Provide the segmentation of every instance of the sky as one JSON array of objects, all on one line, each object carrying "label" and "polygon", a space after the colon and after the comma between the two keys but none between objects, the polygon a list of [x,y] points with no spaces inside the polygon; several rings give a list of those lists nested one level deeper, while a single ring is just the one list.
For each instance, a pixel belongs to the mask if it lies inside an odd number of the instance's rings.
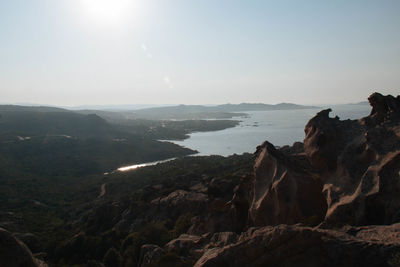
[{"label": "sky", "polygon": [[398,95],[400,91],[400,1],[396,0],[315,0],[293,1],[243,0],[1,0],[0,5],[0,103],[30,103],[72,106],[90,104],[94,105],[143,104],[214,104],[247,102],[317,104],[349,103],[363,101],[373,92]]}]

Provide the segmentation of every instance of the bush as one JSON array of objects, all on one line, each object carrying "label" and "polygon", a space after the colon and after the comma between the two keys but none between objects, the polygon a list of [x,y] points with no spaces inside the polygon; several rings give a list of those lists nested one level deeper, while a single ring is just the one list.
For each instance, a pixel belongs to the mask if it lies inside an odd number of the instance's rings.
[{"label": "bush", "polygon": [[105,266],[110,267],[117,267],[121,266],[122,260],[122,258],[119,252],[113,247],[108,250],[103,259]]},{"label": "bush", "polygon": [[122,247],[121,251],[124,251],[124,255],[129,254],[133,261],[138,261],[140,254],[140,250],[142,245],[147,244],[153,244],[157,245],[162,246],[168,242],[171,238],[169,233],[166,227],[161,223],[149,223],[142,228],[139,232],[135,232],[130,234],[123,240]]},{"label": "bush", "polygon": [[193,215],[192,213],[187,213],[182,215],[176,220],[174,228],[172,232],[173,238],[177,238],[180,235],[186,232],[190,227],[192,223],[191,222]]},{"label": "bush", "polygon": [[149,267],[163,266],[166,267],[190,267],[194,265],[196,263],[193,261],[189,260],[185,260],[181,259],[178,255],[172,252],[171,252],[169,253],[168,253],[159,258],[155,263],[150,265]]}]

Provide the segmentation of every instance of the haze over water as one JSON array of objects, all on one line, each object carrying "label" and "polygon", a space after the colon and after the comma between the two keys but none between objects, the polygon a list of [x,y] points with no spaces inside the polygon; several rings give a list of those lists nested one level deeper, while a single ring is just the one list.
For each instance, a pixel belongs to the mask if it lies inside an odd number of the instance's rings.
[{"label": "haze over water", "polygon": [[221,155],[226,156],[234,154],[241,154],[246,152],[253,153],[258,145],[267,140],[276,146],[291,145],[297,141],[303,141],[304,137],[304,128],[307,122],[321,110],[327,108],[334,110],[330,113],[330,117],[339,116],[341,120],[348,119],[357,119],[366,116],[370,113],[370,105],[356,105],[340,105],[313,109],[295,110],[257,111],[246,112],[250,116],[247,118],[236,118],[242,121],[238,126],[220,131],[210,132],[202,132],[192,133],[188,139],[181,141],[172,141],[176,144],[199,151],[199,155]]}]

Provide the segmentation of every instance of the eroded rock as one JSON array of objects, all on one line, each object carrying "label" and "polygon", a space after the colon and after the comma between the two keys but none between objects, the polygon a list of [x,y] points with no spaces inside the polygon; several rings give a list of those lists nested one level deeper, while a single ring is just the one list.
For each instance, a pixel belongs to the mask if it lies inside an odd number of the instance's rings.
[{"label": "eroded rock", "polygon": [[156,263],[159,258],[164,254],[164,250],[163,249],[156,245],[146,244],[141,247],[141,254],[139,262],[140,262],[139,266],[141,266],[145,267]]},{"label": "eroded rock", "polygon": [[284,224],[292,224],[300,222],[311,224],[316,224],[322,221],[326,212],[326,201],[322,193],[322,183],[320,179],[310,171],[308,166],[297,160],[293,157],[284,154],[276,149],[272,144],[266,142],[258,148],[258,156],[255,163],[254,170],[254,176],[253,199],[249,211],[249,215],[252,225],[256,226]]},{"label": "eroded rock", "polygon": [[[200,259],[196,262],[195,266],[308,266],[306,267],[319,266],[390,266],[391,260],[395,258],[400,251],[400,243],[398,237],[398,229],[399,225],[382,227],[372,227],[362,230],[358,237],[340,231],[330,230],[326,230],[295,225],[280,225],[272,227],[251,228],[240,236],[239,241],[230,245],[219,248],[214,248],[206,251]],[[379,234],[384,233],[389,238],[381,240],[374,240],[371,234],[367,234],[366,231],[378,231]]]},{"label": "eroded rock", "polygon": [[306,154],[313,168],[319,172],[319,176],[324,185],[323,192],[327,201],[328,209],[325,220],[325,224],[342,225],[346,224],[357,225],[380,224],[391,224],[400,220],[399,208],[400,200],[399,196],[400,184],[399,172],[400,168],[400,133],[399,129],[400,123],[400,97],[395,98],[391,96],[383,96],[375,92],[369,98],[372,109],[370,116],[358,120],[348,120],[342,121],[337,118],[329,118],[330,109],[322,111],[309,121],[305,128],[306,136],[304,141]]}]

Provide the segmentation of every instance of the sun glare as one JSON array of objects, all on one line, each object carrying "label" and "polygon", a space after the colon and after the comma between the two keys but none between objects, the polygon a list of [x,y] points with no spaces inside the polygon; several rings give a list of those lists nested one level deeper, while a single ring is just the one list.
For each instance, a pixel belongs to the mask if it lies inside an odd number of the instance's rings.
[{"label": "sun glare", "polygon": [[135,0],[81,0],[82,8],[87,18],[96,23],[103,24],[119,24],[129,16],[136,7],[134,5]]}]

